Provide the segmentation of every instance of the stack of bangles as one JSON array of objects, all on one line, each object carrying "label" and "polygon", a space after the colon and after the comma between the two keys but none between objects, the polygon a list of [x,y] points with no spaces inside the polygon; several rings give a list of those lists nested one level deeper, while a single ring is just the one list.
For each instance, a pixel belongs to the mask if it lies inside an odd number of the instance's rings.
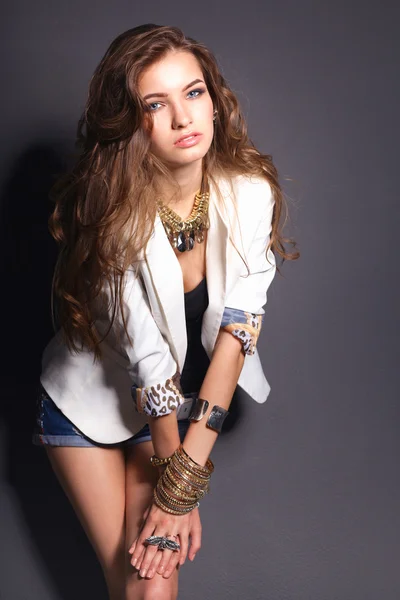
[{"label": "stack of bangles", "polygon": [[205,467],[197,463],[187,454],[181,443],[172,456],[160,459],[154,455],[151,458],[152,465],[156,467],[163,465],[167,465],[154,490],[154,500],[157,505],[165,511],[172,514],[182,515],[187,513],[199,506],[199,501],[209,490],[209,481],[214,468],[212,461],[208,458]]}]

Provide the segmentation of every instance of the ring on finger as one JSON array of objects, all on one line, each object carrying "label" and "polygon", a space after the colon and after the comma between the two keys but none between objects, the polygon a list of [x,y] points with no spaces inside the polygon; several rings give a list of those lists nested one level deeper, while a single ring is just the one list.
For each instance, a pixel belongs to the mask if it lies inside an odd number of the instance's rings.
[{"label": "ring on finger", "polygon": [[152,535],[145,539],[146,545],[151,545],[158,546],[158,549],[162,550],[167,549],[174,551],[180,551],[180,544],[173,540],[169,540],[168,537],[178,537],[170,535],[166,536],[158,536]]},{"label": "ring on finger", "polygon": [[[157,569],[160,574],[164,574],[164,572],[168,570],[168,566],[170,565],[170,561],[174,559],[176,556],[180,556],[178,551],[173,551],[167,552],[163,550],[161,553],[162,557],[159,564],[158,569]],[[173,538],[178,536],[167,536]]]},{"label": "ring on finger", "polygon": [[167,535],[166,538],[173,538],[173,540],[169,540],[171,545],[172,542],[174,545],[174,551],[179,551],[181,548],[181,546],[179,542],[178,541],[178,535]]},{"label": "ring on finger", "polygon": [[[174,552],[178,552],[180,549],[180,544],[176,541],[174,540],[177,540],[177,536],[169,534],[165,536],[164,535],[162,541],[160,541],[158,548],[162,550],[166,549],[171,550]],[[174,539],[168,539],[170,538],[176,538]]]}]

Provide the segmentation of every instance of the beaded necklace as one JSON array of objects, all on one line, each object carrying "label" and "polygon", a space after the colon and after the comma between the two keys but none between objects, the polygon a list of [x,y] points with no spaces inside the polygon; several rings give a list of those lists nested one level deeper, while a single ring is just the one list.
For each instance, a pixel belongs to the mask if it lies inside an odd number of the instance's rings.
[{"label": "beaded necklace", "polygon": [[173,248],[175,248],[180,252],[189,251],[193,249],[195,241],[200,244],[204,239],[204,231],[209,228],[208,208],[209,204],[209,191],[200,192],[200,191],[196,193],[193,208],[188,218],[184,220],[174,211],[160,200],[157,200],[158,209],[160,217],[169,240]]}]

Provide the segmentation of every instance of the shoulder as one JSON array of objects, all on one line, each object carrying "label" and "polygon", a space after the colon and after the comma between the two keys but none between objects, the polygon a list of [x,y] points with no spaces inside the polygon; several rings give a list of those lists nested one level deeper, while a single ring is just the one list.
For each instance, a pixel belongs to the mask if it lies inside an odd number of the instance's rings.
[{"label": "shoulder", "polygon": [[254,211],[258,214],[263,214],[271,208],[273,204],[273,196],[272,189],[268,181],[265,177],[252,175],[241,175],[236,177],[236,199],[239,209],[241,204],[247,210]]},{"label": "shoulder", "polygon": [[223,217],[232,235],[236,237],[236,233],[249,239],[253,237],[257,229],[261,222],[265,222],[268,227],[272,218],[274,203],[273,193],[270,185],[267,179],[261,176],[251,175],[246,174],[222,178],[218,182],[218,186],[223,196]]},{"label": "shoulder", "polygon": [[230,212],[230,209],[237,209],[240,216],[246,215],[252,215],[256,217],[260,217],[271,211],[274,203],[273,193],[270,184],[266,178],[260,175],[243,174],[230,177],[221,178],[218,183],[220,189],[224,196],[226,209]]}]

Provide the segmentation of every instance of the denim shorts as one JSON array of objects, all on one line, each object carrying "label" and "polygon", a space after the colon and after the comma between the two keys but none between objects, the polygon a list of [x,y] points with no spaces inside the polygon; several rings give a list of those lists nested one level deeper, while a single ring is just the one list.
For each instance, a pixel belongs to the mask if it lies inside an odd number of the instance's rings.
[{"label": "denim shorts", "polygon": [[[134,435],[124,441],[110,444],[100,443],[95,441],[88,437],[75,426],[61,411],[50,397],[41,385],[38,391],[36,402],[35,422],[32,437],[32,444],[40,446],[47,445],[56,446],[97,447],[124,447],[151,440],[151,435],[148,423]],[[177,421],[180,439],[182,443],[190,423],[189,419],[185,418]],[[185,394],[185,397],[189,397],[194,394]]]}]

